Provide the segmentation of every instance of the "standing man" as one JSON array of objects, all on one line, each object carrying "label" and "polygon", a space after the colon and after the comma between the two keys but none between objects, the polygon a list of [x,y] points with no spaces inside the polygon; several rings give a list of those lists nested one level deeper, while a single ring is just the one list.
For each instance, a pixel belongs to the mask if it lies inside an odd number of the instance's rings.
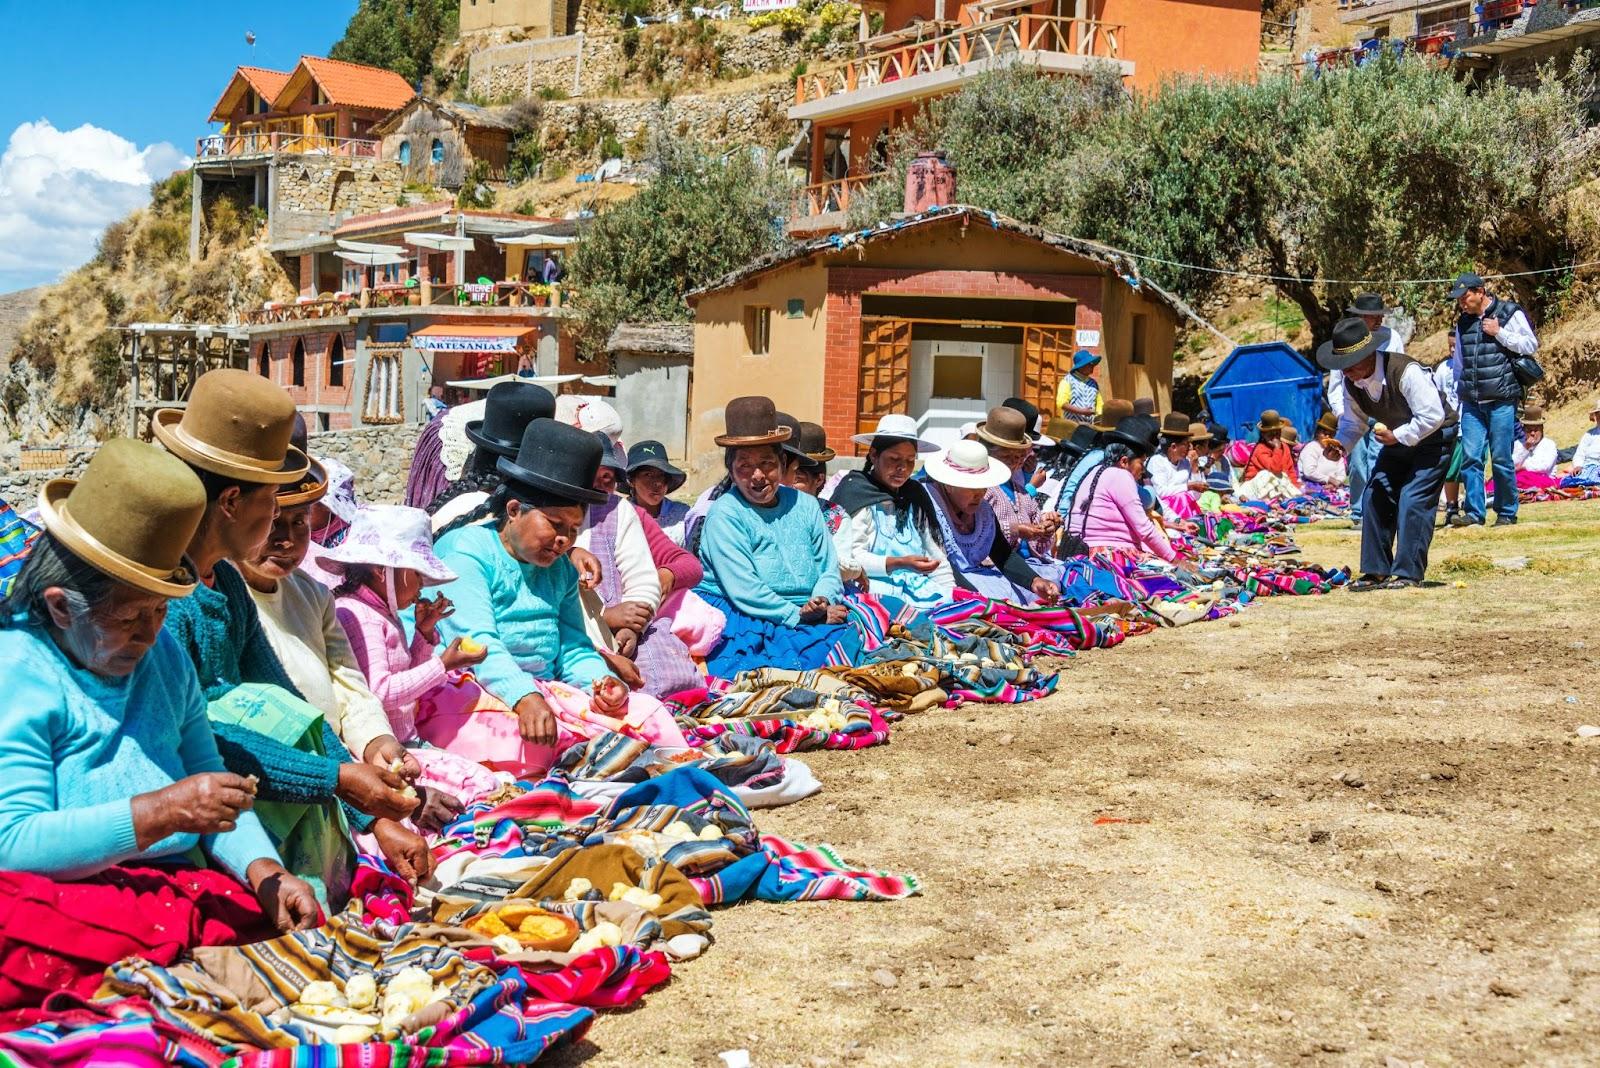
[{"label": "standing man", "polygon": [[1486,443],[1492,458],[1495,487],[1496,527],[1516,524],[1518,499],[1513,456],[1517,408],[1524,391],[1513,369],[1512,358],[1534,354],[1539,342],[1522,308],[1514,302],[1491,296],[1478,273],[1461,273],[1450,293],[1459,311],[1450,363],[1460,403],[1460,428],[1463,456],[1460,477],[1465,489],[1462,511],[1450,520],[1455,526],[1482,525],[1485,521],[1484,451]]},{"label": "standing man", "polygon": [[[1370,432],[1364,432],[1349,453],[1348,478],[1352,526],[1359,529],[1362,524],[1365,486],[1371,474],[1378,447]],[[1363,293],[1356,296],[1346,310],[1347,315],[1359,318],[1375,333],[1379,331],[1389,310],[1381,294]],[[1339,372],[1330,372],[1326,384],[1326,398],[1334,416],[1343,417],[1343,375]],[[1404,339],[1392,331],[1384,330],[1386,352],[1402,354],[1406,352]]]},{"label": "standing man", "polygon": [[1349,586],[1354,591],[1409,588],[1421,585],[1434,529],[1434,514],[1456,432],[1457,416],[1445,400],[1430,372],[1407,356],[1383,351],[1387,343],[1384,329],[1372,330],[1360,316],[1343,319],[1334,328],[1332,339],[1317,350],[1317,361],[1326,370],[1340,372],[1343,403],[1337,438],[1348,451],[1368,429],[1379,447],[1367,487],[1362,529],[1361,577]]},{"label": "standing man", "polygon": [[1073,355],[1071,373],[1059,383],[1057,395],[1058,414],[1064,418],[1080,423],[1095,423],[1101,409],[1101,396],[1098,384],[1093,377],[1095,367],[1101,362],[1101,357],[1085,349],[1079,349]]}]

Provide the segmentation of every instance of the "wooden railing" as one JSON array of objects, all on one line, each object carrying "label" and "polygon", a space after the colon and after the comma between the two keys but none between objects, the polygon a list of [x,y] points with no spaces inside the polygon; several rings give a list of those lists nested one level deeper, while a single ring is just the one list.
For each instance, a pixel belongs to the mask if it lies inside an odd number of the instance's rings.
[{"label": "wooden railing", "polygon": [[563,284],[551,286],[519,281],[501,281],[487,284],[472,283],[430,286],[395,284],[384,284],[364,289],[358,294],[342,294],[285,302],[272,302],[243,313],[241,319],[246,324],[254,325],[297,322],[350,314],[353,310],[416,307],[440,308],[455,307],[515,308],[562,307],[571,295],[571,288]]},{"label": "wooden railing", "polygon": [[1025,14],[985,22],[936,37],[858,59],[837,68],[804,75],[797,79],[796,104],[803,104],[944,69],[1024,51],[1040,51],[1111,60],[1120,58],[1125,27],[1091,20]]},{"label": "wooden railing", "polygon": [[873,182],[886,176],[886,171],[829,180],[807,186],[797,192],[793,217],[807,217],[849,210],[853,194]]},{"label": "wooden railing", "polygon": [[196,157],[201,160],[265,154],[311,154],[374,159],[380,155],[381,143],[377,141],[281,131],[269,132],[262,131],[236,134],[214,134],[197,138]]}]

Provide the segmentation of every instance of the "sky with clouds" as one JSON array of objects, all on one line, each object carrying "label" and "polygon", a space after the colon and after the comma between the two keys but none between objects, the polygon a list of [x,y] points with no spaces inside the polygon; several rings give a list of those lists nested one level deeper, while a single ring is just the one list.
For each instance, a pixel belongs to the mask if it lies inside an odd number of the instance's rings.
[{"label": "sky with clouds", "polygon": [[[150,183],[186,165],[196,138],[211,130],[205,120],[235,66],[246,64],[289,70],[301,54],[326,54],[356,7],[356,0],[282,0],[276,5],[251,6],[179,0],[162,3],[157,18],[146,5],[74,0],[53,4],[0,0],[0,68],[7,72],[7,87],[0,95],[0,293],[53,281],[89,259],[105,226],[147,202]],[[76,23],[82,32],[63,33],[68,23]],[[246,44],[246,32],[255,34],[256,44]]]}]

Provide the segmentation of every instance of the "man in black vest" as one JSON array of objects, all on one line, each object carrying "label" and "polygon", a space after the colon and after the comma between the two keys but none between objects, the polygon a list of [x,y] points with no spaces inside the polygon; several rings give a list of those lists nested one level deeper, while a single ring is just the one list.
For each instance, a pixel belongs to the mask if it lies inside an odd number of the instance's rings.
[{"label": "man in black vest", "polygon": [[1463,455],[1460,476],[1465,488],[1462,512],[1450,520],[1455,527],[1485,523],[1484,453],[1486,444],[1492,457],[1497,527],[1516,523],[1518,498],[1513,457],[1516,411],[1524,393],[1511,364],[1513,356],[1533,355],[1539,344],[1524,311],[1513,301],[1497,298],[1487,292],[1483,278],[1471,272],[1459,276],[1449,296],[1456,301],[1459,314],[1454,334],[1451,364],[1460,404],[1460,430]]},{"label": "man in black vest", "polygon": [[1350,585],[1352,590],[1399,589],[1421,585],[1434,530],[1434,514],[1456,433],[1457,417],[1428,370],[1404,354],[1384,351],[1389,343],[1386,329],[1371,329],[1363,319],[1351,316],[1336,324],[1331,340],[1318,348],[1317,361],[1325,370],[1342,372],[1343,405],[1336,437],[1347,451],[1370,429],[1379,448],[1366,489],[1362,520],[1361,577]]}]

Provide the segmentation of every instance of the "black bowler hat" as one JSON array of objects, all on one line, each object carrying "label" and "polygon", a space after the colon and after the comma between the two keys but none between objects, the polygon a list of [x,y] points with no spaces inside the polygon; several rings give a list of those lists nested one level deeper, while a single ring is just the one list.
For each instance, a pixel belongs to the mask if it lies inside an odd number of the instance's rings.
[{"label": "black bowler hat", "polygon": [[1385,316],[1389,310],[1380,294],[1374,293],[1363,293],[1356,296],[1352,302],[1345,310],[1348,315],[1357,316]]},{"label": "black bowler hat", "polygon": [[556,409],[555,398],[547,389],[532,383],[505,382],[494,385],[487,394],[484,419],[466,423],[465,434],[475,444],[503,457],[512,457],[517,454],[525,429],[533,419],[554,419]]},{"label": "black bowler hat", "polygon": [[659,470],[666,475],[668,482],[667,494],[673,493],[683,485],[686,480],[686,473],[669,462],[665,447],[660,441],[647,440],[636,443],[628,452],[626,472],[630,477],[637,470],[647,467]]},{"label": "black bowler hat", "polygon": [[540,417],[528,424],[514,458],[503,457],[498,460],[498,470],[507,482],[543,492],[576,504],[599,504],[607,498],[592,487],[602,459],[603,448],[595,435],[552,419]]},{"label": "black bowler hat", "polygon": [[1003,407],[1008,407],[1023,414],[1026,421],[1028,435],[1033,442],[1038,443],[1045,436],[1041,430],[1040,410],[1036,405],[1022,398],[1012,397],[1003,402]]},{"label": "black bowler hat", "polygon": [[627,460],[621,448],[613,438],[601,431],[592,431],[592,435],[600,443],[602,450],[601,465],[610,468],[621,476],[625,476],[627,472]]},{"label": "black bowler hat", "polygon": [[1159,443],[1159,425],[1153,417],[1137,415],[1121,419],[1113,430],[1105,434],[1103,439],[1105,444],[1119,443],[1128,446],[1140,455],[1149,456],[1157,451]]},{"label": "black bowler hat", "polygon": [[1067,449],[1080,457],[1087,454],[1091,449],[1095,448],[1100,434],[1089,423],[1079,423],[1074,429],[1070,438],[1066,445]]},{"label": "black bowler hat", "polygon": [[1349,317],[1341,320],[1335,325],[1331,339],[1319,347],[1316,354],[1317,363],[1325,370],[1342,371],[1355,365],[1387,344],[1390,337],[1390,331],[1384,328],[1373,330],[1368,327],[1365,321],[1357,317]]}]

